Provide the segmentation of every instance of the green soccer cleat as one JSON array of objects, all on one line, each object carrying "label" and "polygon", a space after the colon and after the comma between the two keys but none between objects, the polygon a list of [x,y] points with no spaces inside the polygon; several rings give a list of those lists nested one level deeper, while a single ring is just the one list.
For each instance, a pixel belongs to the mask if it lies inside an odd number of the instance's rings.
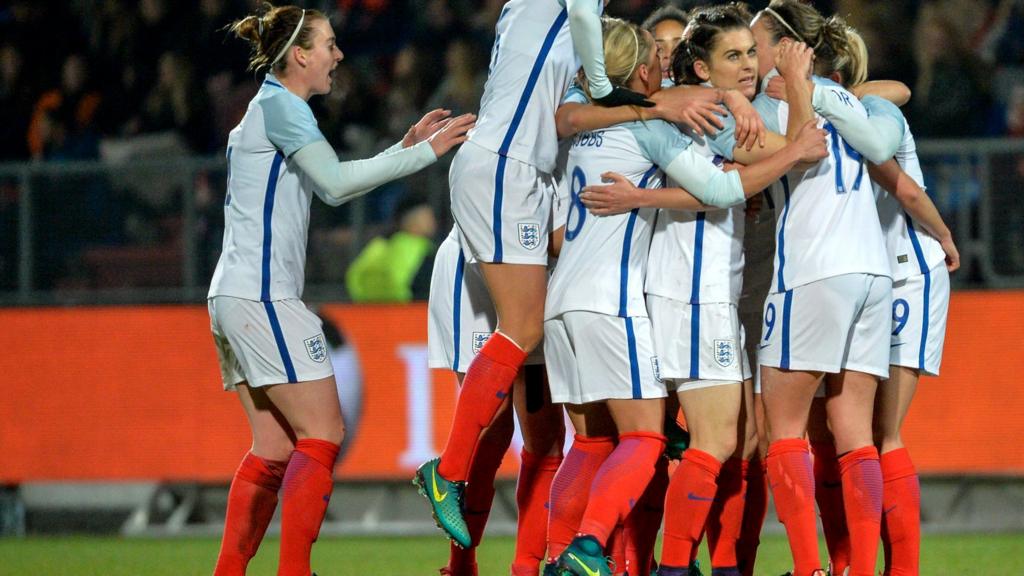
[{"label": "green soccer cleat", "polygon": [[471,547],[472,541],[462,512],[465,482],[454,482],[446,480],[436,471],[439,464],[439,458],[435,458],[423,464],[417,471],[413,481],[420,493],[430,502],[433,516],[436,523],[455,544],[463,548]]},{"label": "green soccer cleat", "polygon": [[558,567],[556,562],[549,562],[545,564],[542,574],[542,576],[561,576],[563,573]]},{"label": "green soccer cleat", "polygon": [[700,569],[700,565],[699,560],[694,560],[689,567],[689,573],[688,571],[689,576],[704,576]]},{"label": "green soccer cleat", "polygon": [[666,417],[664,424],[664,434],[666,438],[665,456],[671,460],[680,460],[684,451],[687,449],[690,443],[690,435],[688,431],[680,426],[674,417]]},{"label": "green soccer cleat", "polygon": [[558,559],[558,568],[562,570],[563,575],[572,576],[612,576],[613,572],[609,564],[609,559],[605,557],[603,548],[593,536],[576,536]]}]

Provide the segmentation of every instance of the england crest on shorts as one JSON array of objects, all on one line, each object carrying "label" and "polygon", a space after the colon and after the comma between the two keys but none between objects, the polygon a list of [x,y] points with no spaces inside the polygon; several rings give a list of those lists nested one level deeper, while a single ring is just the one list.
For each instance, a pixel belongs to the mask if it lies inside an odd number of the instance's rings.
[{"label": "england crest on shorts", "polygon": [[734,348],[734,341],[726,339],[716,339],[713,344],[714,346],[714,356],[716,363],[723,367],[730,367],[735,361],[736,356]]},{"label": "england crest on shorts", "polygon": [[327,357],[327,352],[322,333],[315,336],[304,340],[305,346],[308,354],[311,359],[316,362],[321,363],[325,361]]},{"label": "england crest on shorts", "polygon": [[532,250],[536,248],[540,245],[540,226],[538,223],[526,222],[520,222],[518,225],[518,239],[521,246],[528,250]]},{"label": "england crest on shorts", "polygon": [[472,337],[472,349],[474,356],[480,351],[491,335],[491,332],[473,332]]}]

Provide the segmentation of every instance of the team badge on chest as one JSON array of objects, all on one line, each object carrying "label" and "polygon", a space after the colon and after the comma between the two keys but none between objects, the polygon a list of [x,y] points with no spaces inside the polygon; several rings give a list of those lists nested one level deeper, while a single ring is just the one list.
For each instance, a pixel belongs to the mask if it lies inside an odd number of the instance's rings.
[{"label": "team badge on chest", "polygon": [[527,222],[520,222],[518,225],[518,240],[522,247],[528,250],[532,250],[536,248],[540,245],[540,236],[541,232],[539,223]]},{"label": "team badge on chest", "polygon": [[723,339],[716,339],[713,344],[714,346],[714,356],[716,363],[722,367],[730,367],[735,361],[736,357],[733,340]]},{"label": "team badge on chest", "polygon": [[308,354],[311,359],[316,362],[321,363],[325,361],[327,357],[327,352],[322,333],[315,336],[304,340],[305,346]]}]

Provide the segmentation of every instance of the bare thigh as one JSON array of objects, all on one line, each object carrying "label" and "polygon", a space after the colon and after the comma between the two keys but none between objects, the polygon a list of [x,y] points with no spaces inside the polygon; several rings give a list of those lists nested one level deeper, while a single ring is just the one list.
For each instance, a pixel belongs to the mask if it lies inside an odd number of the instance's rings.
[{"label": "bare thigh", "polygon": [[281,461],[288,460],[294,448],[295,434],[283,415],[269,399],[264,388],[253,388],[244,382],[237,385],[237,394],[249,422],[253,438],[251,452],[255,455],[268,460]]},{"label": "bare thigh", "polygon": [[828,395],[826,402],[829,427],[835,440],[836,452],[842,454],[866,446],[873,445],[873,433],[872,429],[875,395],[878,383],[877,377],[863,372],[845,370],[837,374],[830,374],[827,378]]},{"label": "bare thigh", "polygon": [[915,393],[919,379],[919,370],[901,366],[890,366],[890,379],[880,383],[875,403],[874,428],[875,442],[883,453],[903,447],[900,431]]},{"label": "bare thigh", "polygon": [[589,437],[614,437],[618,436],[618,431],[606,405],[602,401],[579,405],[566,404],[565,408],[577,435]]},{"label": "bare thigh", "polygon": [[335,380],[332,376],[322,379],[297,383],[268,386],[266,393],[269,398],[280,411],[294,432],[297,439],[312,438],[324,440],[340,445],[344,437],[345,430]]},{"label": "bare thigh", "polygon": [[806,432],[811,404],[822,376],[822,372],[794,371],[772,367],[762,366],[762,395],[765,407],[768,432],[771,441],[794,438],[803,438]]},{"label": "bare thigh", "polygon": [[743,385],[738,382],[734,384],[716,386],[679,392],[678,397],[683,410],[691,437],[690,447],[709,453],[721,462],[729,458],[736,449],[739,432],[739,420],[743,397]]},{"label": "bare thigh", "polygon": [[524,350],[529,353],[539,344],[543,336],[543,319],[547,285],[547,270],[545,266],[533,265],[481,263],[480,267],[496,310],[498,331],[510,338]]},{"label": "bare thigh", "polygon": [[663,433],[664,411],[664,397],[655,399],[618,399],[606,401],[608,411],[611,415],[619,434],[634,432],[646,432]]}]

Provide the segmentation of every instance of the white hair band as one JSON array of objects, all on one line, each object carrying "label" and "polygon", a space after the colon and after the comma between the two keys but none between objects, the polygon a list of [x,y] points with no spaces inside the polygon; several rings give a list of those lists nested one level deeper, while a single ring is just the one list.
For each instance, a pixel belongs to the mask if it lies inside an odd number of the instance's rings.
[{"label": "white hair band", "polygon": [[638,35],[635,28],[631,26],[630,29],[634,35],[635,45],[635,53],[634,62],[627,75],[626,76],[626,82],[629,79],[639,63],[639,40]]},{"label": "white hair band", "polygon": [[766,12],[770,14],[790,32],[796,39],[805,44],[807,43],[786,21],[782,16],[769,7],[767,7],[761,12]]},{"label": "white hair band", "polygon": [[298,23],[286,44],[284,45],[270,65],[271,69],[285,55],[287,51],[293,44],[303,25],[305,14],[305,9],[303,9]]}]

